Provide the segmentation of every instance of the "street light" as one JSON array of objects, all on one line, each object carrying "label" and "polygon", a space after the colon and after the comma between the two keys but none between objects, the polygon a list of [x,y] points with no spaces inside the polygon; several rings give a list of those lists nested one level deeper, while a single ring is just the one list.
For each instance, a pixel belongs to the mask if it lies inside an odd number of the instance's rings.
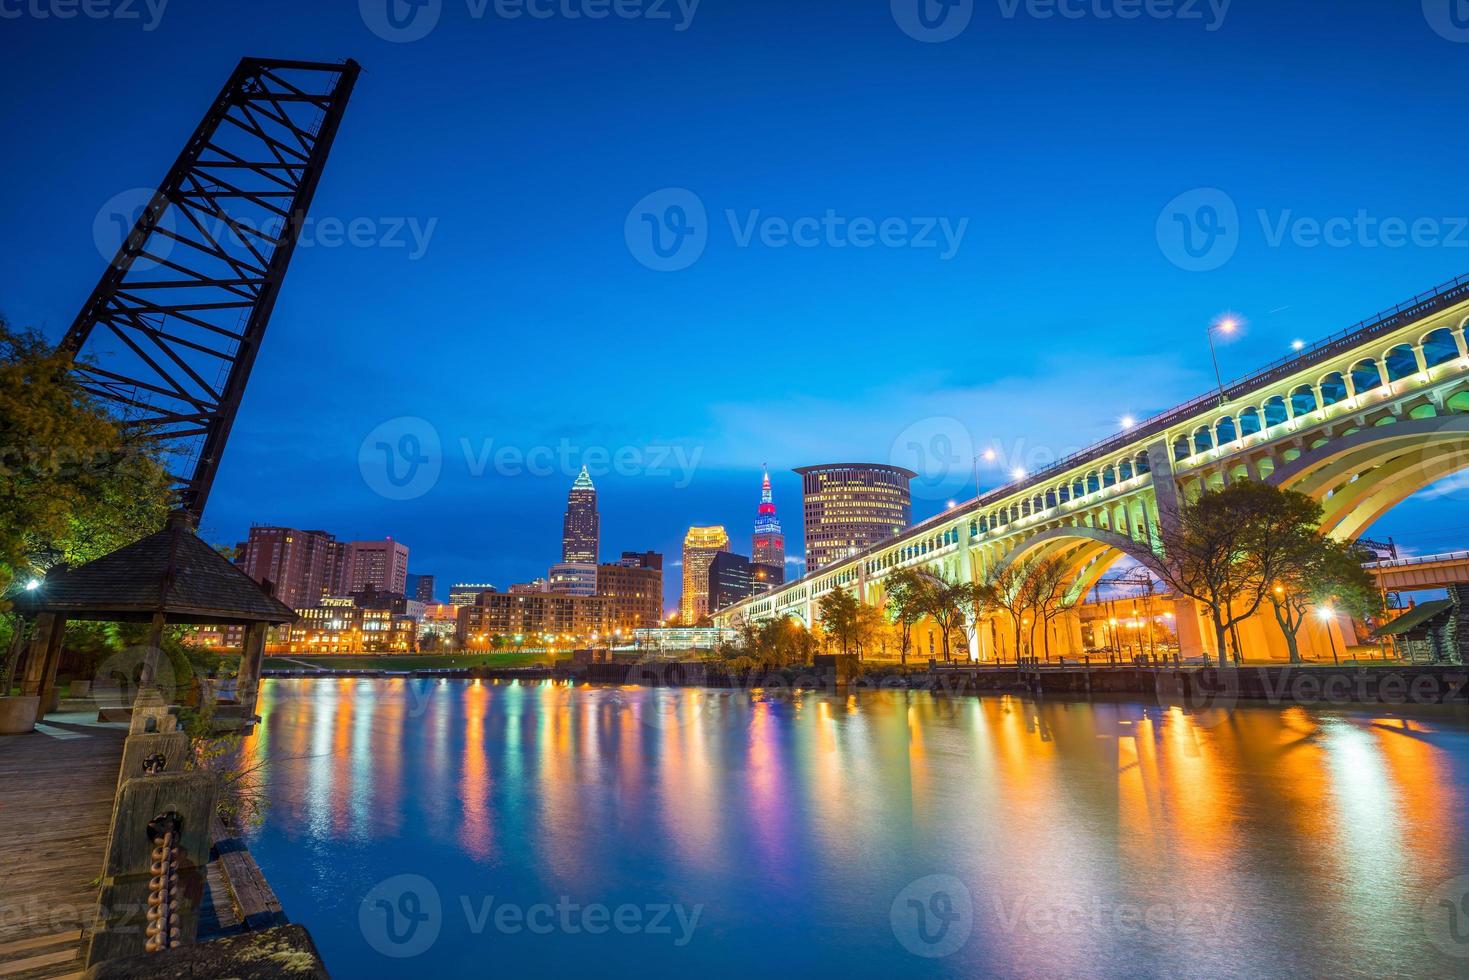
[{"label": "street light", "polygon": [[1207,334],[1211,355],[1222,402],[1224,397],[1224,387],[1218,359],[1214,341],[1214,335],[1216,331],[1227,336],[1233,335],[1238,329],[1240,325],[1238,319],[1229,314],[1216,320],[1207,330]]},{"label": "street light", "polygon": [[1340,662],[1338,656],[1334,636],[1331,627],[1332,622],[1335,617],[1335,611],[1331,606],[1327,605],[1318,609],[1317,615],[1324,623],[1333,656],[1334,664],[1339,666]]}]

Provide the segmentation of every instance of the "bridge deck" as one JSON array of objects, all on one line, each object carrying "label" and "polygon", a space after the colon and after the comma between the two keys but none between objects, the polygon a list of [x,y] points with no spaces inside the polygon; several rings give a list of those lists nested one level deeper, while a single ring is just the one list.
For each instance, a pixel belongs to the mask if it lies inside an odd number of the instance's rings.
[{"label": "bridge deck", "polygon": [[98,897],[98,884],[113,806],[126,726],[95,722],[83,714],[51,715],[36,733],[0,738],[0,893],[0,977],[11,980],[82,975],[85,949]]}]

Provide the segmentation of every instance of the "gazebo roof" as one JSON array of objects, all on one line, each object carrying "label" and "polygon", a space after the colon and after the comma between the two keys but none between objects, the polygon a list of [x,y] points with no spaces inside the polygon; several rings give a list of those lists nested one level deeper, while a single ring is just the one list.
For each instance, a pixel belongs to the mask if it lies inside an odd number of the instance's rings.
[{"label": "gazebo roof", "polygon": [[1426,628],[1442,615],[1454,609],[1454,603],[1449,599],[1424,602],[1376,630],[1373,635],[1380,636],[1391,636],[1409,634]]},{"label": "gazebo roof", "polygon": [[18,596],[16,605],[24,614],[55,613],[71,619],[128,622],[148,622],[161,611],[169,623],[218,625],[291,622],[297,614],[202,540],[183,521],[174,517],[167,528],[84,565],[47,576],[41,588]]}]

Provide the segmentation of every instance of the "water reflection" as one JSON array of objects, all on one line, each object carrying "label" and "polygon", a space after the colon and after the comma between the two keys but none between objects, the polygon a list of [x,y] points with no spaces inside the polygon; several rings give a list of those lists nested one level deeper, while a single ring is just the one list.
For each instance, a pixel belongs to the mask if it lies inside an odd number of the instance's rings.
[{"label": "water reflection", "polygon": [[[747,976],[779,961],[782,972],[917,976],[1357,973],[1439,976],[1462,964],[1424,941],[1423,900],[1444,879],[1469,871],[1464,828],[1469,787],[1469,727],[1463,714],[1252,708],[1200,713],[1135,702],[1037,702],[1018,698],[946,699],[902,692],[849,694],[676,690],[394,679],[269,681],[262,692],[263,725],[243,746],[271,805],[251,844],[290,913],[311,927],[333,970],[347,976],[395,971],[358,922],[358,903],[379,882],[408,872],[425,877],[441,898],[441,933],[413,966],[467,973],[493,958],[499,970],[654,974],[691,969],[713,976]],[[502,903],[686,903],[704,908],[694,939],[681,947],[658,935],[554,930],[553,935],[507,932],[469,914],[487,895]],[[938,873],[960,881],[972,897],[973,934],[955,954],[934,960],[914,955],[893,900],[911,882]]]}]

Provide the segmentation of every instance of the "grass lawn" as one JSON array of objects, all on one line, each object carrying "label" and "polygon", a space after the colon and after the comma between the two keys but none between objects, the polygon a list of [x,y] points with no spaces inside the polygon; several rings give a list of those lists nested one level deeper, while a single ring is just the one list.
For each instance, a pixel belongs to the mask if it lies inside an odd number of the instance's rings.
[{"label": "grass lawn", "polygon": [[313,667],[328,669],[376,669],[397,671],[416,669],[435,669],[483,666],[510,668],[552,663],[552,658],[546,653],[481,653],[471,654],[452,654],[314,655],[310,654],[270,655],[264,659],[264,670],[297,670]]}]

